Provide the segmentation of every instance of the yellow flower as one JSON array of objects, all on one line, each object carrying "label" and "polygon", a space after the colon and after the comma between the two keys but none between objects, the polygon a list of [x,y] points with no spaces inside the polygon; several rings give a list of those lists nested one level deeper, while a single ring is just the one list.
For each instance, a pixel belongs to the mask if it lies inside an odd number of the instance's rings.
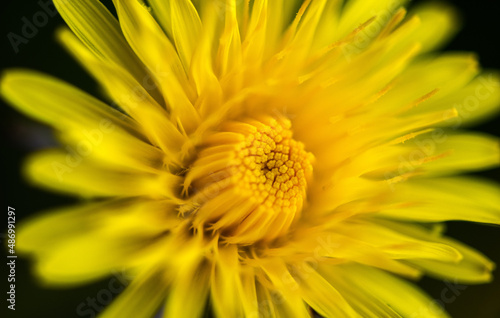
[{"label": "yellow flower", "polygon": [[474,55],[466,53],[431,53],[457,30],[455,16],[451,8],[434,5],[422,6],[406,15],[405,1],[331,0],[212,0],[148,0],[149,6],[134,0],[114,0],[118,20],[97,0],[53,0],[72,32],[65,28],[58,31],[58,39],[97,80],[106,93],[104,102],[50,76],[24,70],[7,71],[1,82],[1,94],[22,112],[54,127],[63,147],[35,154],[26,164],[26,174],[35,184],[93,201],[52,212],[25,223],[18,236],[18,249],[36,259],[36,274],[48,284],[69,285],[103,278],[117,269],[125,269],[135,276],[131,284],[105,311],[102,317],[150,317],[164,307],[164,317],[199,317],[208,305],[217,317],[310,317],[315,312],[326,317],[441,317],[447,315],[407,279],[427,275],[460,283],[490,282],[494,264],[480,253],[443,235],[442,221],[455,220],[500,224],[500,187],[485,181],[453,175],[498,165],[500,152],[498,139],[460,129],[497,111],[500,103],[499,75],[479,70]]}]

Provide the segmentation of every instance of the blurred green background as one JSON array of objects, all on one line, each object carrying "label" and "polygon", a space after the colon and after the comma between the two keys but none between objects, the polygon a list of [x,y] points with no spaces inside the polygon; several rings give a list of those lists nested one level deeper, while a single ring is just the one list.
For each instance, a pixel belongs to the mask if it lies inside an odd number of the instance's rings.
[{"label": "blurred green background", "polygon": [[[20,67],[33,69],[48,73],[74,84],[92,94],[99,94],[95,82],[62,49],[54,39],[54,30],[64,24],[58,13],[45,21],[40,17],[40,24],[35,35],[25,43],[20,44],[16,54],[7,35],[12,32],[20,35],[25,19],[32,19],[42,8],[39,1],[29,0],[4,1],[2,5],[1,20],[1,51],[0,69]],[[20,174],[22,160],[32,151],[53,145],[50,129],[28,119],[7,106],[1,100],[2,157],[2,173],[3,207],[11,206],[16,209],[17,222],[42,210],[53,207],[67,205],[76,201],[70,197],[60,196],[32,187],[25,183]],[[0,312],[7,312],[1,317],[78,317],[77,310],[79,305],[86,302],[88,297],[95,298],[101,290],[108,289],[109,279],[77,288],[67,290],[63,289],[43,288],[30,276],[30,263],[18,258],[16,272],[16,312],[7,311],[7,302],[3,299]],[[463,15],[463,28],[459,35],[445,48],[449,50],[472,51],[478,53],[483,68],[500,69],[499,21],[500,5],[496,0],[473,1],[450,1]],[[500,275],[498,269],[495,273],[498,278],[493,284],[469,286],[465,289],[457,289],[458,294],[454,301],[445,305],[445,309],[454,317],[500,318]],[[450,222],[448,226],[447,234],[467,243],[481,251],[500,264],[500,227],[456,222]],[[443,282],[426,278],[419,283],[434,299],[440,299],[442,291],[449,287]],[[476,129],[500,136],[500,116],[482,124]],[[500,181],[500,168],[477,174]],[[0,277],[3,292],[7,290],[6,267],[2,266],[5,276]],[[53,8],[48,0],[40,0],[49,8]],[[413,1],[413,6],[423,1]],[[2,230],[7,226],[2,220]],[[93,317],[85,313],[82,317]],[[109,6],[111,1],[103,1]]]}]

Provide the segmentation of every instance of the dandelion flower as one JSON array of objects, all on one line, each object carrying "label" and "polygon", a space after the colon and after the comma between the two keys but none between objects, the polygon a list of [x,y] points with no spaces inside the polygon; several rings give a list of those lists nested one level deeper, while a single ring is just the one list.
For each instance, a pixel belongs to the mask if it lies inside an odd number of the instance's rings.
[{"label": "dandelion flower", "polygon": [[152,317],[162,309],[165,317],[199,317],[207,307],[218,317],[311,317],[316,313],[325,317],[442,317],[447,315],[409,280],[426,275],[459,283],[481,283],[490,281],[494,264],[479,252],[443,235],[443,221],[454,220],[500,224],[500,187],[485,181],[456,174],[497,166],[500,158],[498,139],[461,129],[495,112],[500,104],[499,75],[479,69],[474,55],[466,53],[434,53],[456,30],[455,11],[443,5],[424,5],[406,13],[406,1],[262,0],[171,0],[115,0],[117,19],[97,0],[53,1],[69,27],[58,31],[58,39],[97,80],[106,96],[101,100],[55,78],[27,70],[9,70],[1,80],[1,94],[20,111],[55,128],[62,147],[36,153],[26,162],[26,174],[34,184],[86,199],[80,206],[58,209],[23,224],[18,237],[18,249],[36,260],[35,273],[46,283],[69,286],[102,278],[123,267],[135,275],[131,285],[103,312],[102,317]]}]

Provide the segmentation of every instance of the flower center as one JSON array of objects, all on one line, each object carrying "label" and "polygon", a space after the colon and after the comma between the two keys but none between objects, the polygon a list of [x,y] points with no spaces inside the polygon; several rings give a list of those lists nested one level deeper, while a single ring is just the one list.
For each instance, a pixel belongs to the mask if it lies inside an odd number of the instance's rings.
[{"label": "flower center", "polygon": [[193,222],[195,227],[219,232],[221,237],[229,243],[240,244],[250,244],[261,240],[268,241],[283,235],[300,215],[306,196],[307,184],[312,175],[312,155],[304,150],[304,145],[292,138],[291,123],[285,120],[267,117],[260,120],[249,119],[239,122],[229,122],[224,124],[221,130],[207,137],[197,159],[186,176],[185,186],[192,186],[194,193],[190,199],[195,208]]}]

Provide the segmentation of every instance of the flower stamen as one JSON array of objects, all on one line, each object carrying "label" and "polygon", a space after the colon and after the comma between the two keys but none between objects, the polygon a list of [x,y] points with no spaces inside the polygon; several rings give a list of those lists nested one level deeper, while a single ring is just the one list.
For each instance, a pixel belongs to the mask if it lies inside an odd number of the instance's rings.
[{"label": "flower stamen", "polygon": [[194,193],[192,199],[199,207],[193,215],[195,228],[203,224],[208,230],[220,231],[222,237],[227,243],[242,244],[250,244],[261,240],[268,241],[286,233],[292,224],[300,215],[306,196],[307,184],[312,175],[312,155],[304,150],[304,145],[292,138],[291,123],[287,120],[267,117],[261,120],[249,119],[239,122],[231,122],[224,124],[221,130],[206,138],[198,157],[185,179],[185,183],[192,186]]}]

